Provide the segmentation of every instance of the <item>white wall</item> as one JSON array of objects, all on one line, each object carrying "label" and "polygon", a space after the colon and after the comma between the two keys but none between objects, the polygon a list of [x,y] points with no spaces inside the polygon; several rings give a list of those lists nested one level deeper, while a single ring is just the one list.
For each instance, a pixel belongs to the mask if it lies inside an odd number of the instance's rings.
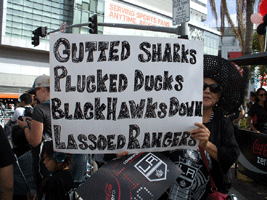
[{"label": "white wall", "polygon": [[49,56],[48,52],[42,52],[30,51],[26,49],[17,48],[13,48],[2,46],[0,46],[0,86],[24,87],[31,87],[33,83],[34,78],[40,75],[44,74],[49,75]]},{"label": "white wall", "polygon": [[228,59],[228,52],[240,52],[242,51],[240,45],[239,47],[239,42],[237,38],[234,36],[226,36],[224,37],[223,37],[221,49],[222,51],[222,57],[226,59]]}]

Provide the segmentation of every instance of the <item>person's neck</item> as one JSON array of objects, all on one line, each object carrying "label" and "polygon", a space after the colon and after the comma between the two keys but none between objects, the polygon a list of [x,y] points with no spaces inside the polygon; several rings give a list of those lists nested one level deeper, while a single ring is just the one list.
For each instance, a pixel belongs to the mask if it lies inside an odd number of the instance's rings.
[{"label": "person's neck", "polygon": [[54,174],[60,171],[65,170],[69,170],[70,169],[69,166],[66,166],[66,167],[58,171],[53,171],[52,173]]},{"label": "person's neck", "polygon": [[50,96],[45,96],[47,97],[43,98],[41,103],[43,103],[49,100],[50,100]]},{"label": "person's neck", "polygon": [[258,104],[263,107],[264,107],[264,102],[263,101],[259,101]]},{"label": "person's neck", "polygon": [[203,112],[203,123],[208,123],[212,114],[212,108],[207,108],[205,109],[204,107]]}]

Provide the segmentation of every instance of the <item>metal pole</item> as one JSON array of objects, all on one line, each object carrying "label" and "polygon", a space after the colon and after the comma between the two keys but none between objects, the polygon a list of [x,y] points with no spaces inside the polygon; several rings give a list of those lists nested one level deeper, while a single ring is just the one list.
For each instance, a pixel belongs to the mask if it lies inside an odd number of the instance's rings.
[{"label": "metal pole", "polygon": [[14,156],[15,157],[17,166],[22,176],[25,183],[26,187],[27,188],[30,200],[34,199],[34,196],[31,191],[29,187],[26,179],[23,172],[22,171],[22,170],[19,164],[18,159],[15,153]]},{"label": "metal pole", "polygon": [[[98,26],[114,27],[119,28],[137,29],[140,30],[146,30],[158,32],[163,32],[168,33],[175,34],[183,36],[188,35],[188,23],[185,23],[181,25],[183,26],[178,26],[175,28],[170,27],[152,26],[142,25],[128,24],[110,23],[98,23]],[[80,23],[82,24],[78,24],[67,26],[65,27],[67,28],[71,28],[76,27],[87,26],[91,23]],[[51,31],[47,33],[48,36],[51,32],[52,33],[60,31],[60,29],[56,29],[58,30]]]},{"label": "metal pole", "polygon": [[[78,24],[67,26],[66,27],[66,28],[70,28],[77,27],[87,26],[91,23],[80,23],[82,24]],[[48,32],[47,35],[50,35],[48,34],[56,32],[60,31],[60,29],[56,29],[56,30]]]},{"label": "metal pole", "polygon": [[267,32],[265,34],[265,39],[264,37],[265,41],[264,48],[264,53],[266,50],[266,44]]}]

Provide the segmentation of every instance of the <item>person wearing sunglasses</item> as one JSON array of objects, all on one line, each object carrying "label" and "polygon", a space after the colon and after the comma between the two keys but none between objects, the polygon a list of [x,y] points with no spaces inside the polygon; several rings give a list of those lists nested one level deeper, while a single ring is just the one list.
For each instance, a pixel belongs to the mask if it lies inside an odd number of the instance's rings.
[{"label": "person wearing sunglasses", "polygon": [[[195,123],[196,128],[190,132],[192,138],[199,140],[199,145],[204,151],[207,158],[209,169],[212,177],[219,192],[227,194],[231,186],[231,182],[229,174],[229,169],[237,159],[240,153],[234,134],[234,130],[233,123],[224,115],[229,115],[235,112],[241,105],[243,97],[243,93],[241,79],[241,75],[234,65],[228,61],[218,56],[204,55],[204,72],[203,95],[203,123]],[[183,172],[171,186],[159,199],[191,199],[198,200],[207,199],[208,193],[211,193],[210,177],[207,169],[201,155],[200,150],[180,149],[163,153],[172,160]]]},{"label": "person wearing sunglasses", "polygon": [[250,108],[248,112],[247,123],[251,129],[253,131],[254,131],[258,133],[267,133],[267,118],[266,105],[267,93],[265,89],[264,88],[260,88],[256,91],[255,102]]}]

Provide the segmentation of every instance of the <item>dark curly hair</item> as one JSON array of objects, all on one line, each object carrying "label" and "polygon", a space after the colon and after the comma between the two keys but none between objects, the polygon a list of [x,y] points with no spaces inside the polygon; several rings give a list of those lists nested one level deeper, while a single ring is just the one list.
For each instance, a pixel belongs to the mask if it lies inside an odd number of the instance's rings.
[{"label": "dark curly hair", "polygon": [[[52,141],[46,141],[48,142],[44,142],[42,151],[42,155],[46,154],[48,158],[55,160],[53,157],[53,154],[56,153],[53,149],[53,145]],[[55,171],[53,173],[60,171],[67,167],[67,166],[70,167],[72,160],[72,155],[70,154],[65,154],[68,156],[63,160],[65,161],[57,163],[57,165]]]}]

